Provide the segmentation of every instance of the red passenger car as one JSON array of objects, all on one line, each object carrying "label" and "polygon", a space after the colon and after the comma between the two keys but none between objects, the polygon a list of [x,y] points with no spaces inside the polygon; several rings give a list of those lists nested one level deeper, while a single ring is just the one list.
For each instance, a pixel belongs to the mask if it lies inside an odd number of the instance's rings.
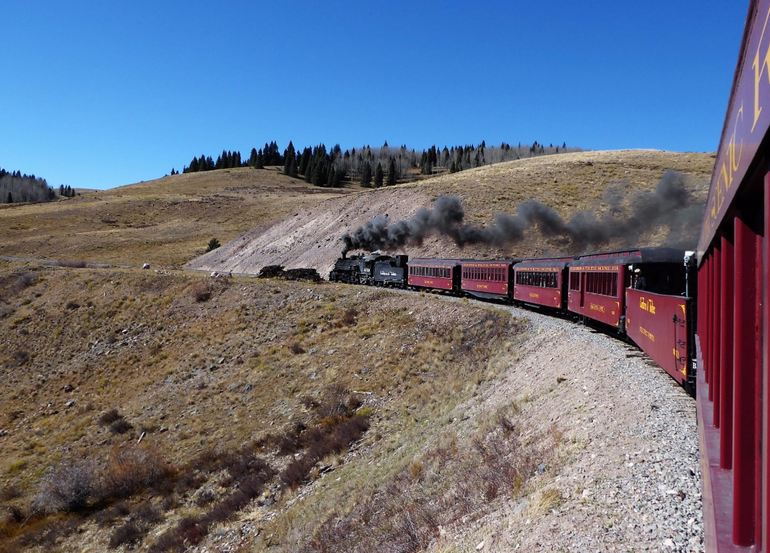
[{"label": "red passenger car", "polygon": [[626,299],[625,288],[629,287],[637,289],[654,290],[667,295],[685,294],[682,285],[685,281],[684,251],[670,248],[641,248],[639,249],[581,256],[569,263],[568,310],[572,312],[617,328],[621,332],[625,330],[625,311]]},{"label": "red passenger car", "polygon": [[709,552],[770,552],[770,286],[770,88],[770,31],[770,0],[752,0],[750,5],[713,173],[698,248],[698,344],[697,406],[702,470],[705,549]]},{"label": "red passenger car", "polygon": [[407,282],[410,287],[439,290],[460,293],[460,264],[459,260],[417,258],[408,260],[408,278]]},{"label": "red passenger car", "polygon": [[481,298],[510,300],[512,287],[512,261],[461,260],[461,290],[470,295]]},{"label": "red passenger car", "polygon": [[566,305],[567,264],[573,258],[551,258],[549,259],[541,259],[525,260],[513,266],[515,283],[514,290],[514,300],[530,304],[534,304],[557,309],[564,309]]}]

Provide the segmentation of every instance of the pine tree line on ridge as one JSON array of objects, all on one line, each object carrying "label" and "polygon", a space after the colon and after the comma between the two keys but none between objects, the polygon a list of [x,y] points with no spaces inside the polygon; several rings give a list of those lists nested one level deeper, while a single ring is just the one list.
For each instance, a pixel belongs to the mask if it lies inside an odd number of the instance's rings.
[{"label": "pine tree line on ridge", "polygon": [[[483,141],[478,145],[463,145],[439,148],[435,145],[419,152],[404,145],[394,148],[385,143],[379,149],[368,146],[343,151],[338,143],[329,150],[324,143],[298,151],[291,141],[282,154],[276,142],[272,140],[259,149],[252,148],[248,160],[242,161],[240,152],[225,150],[214,161],[212,157],[203,155],[193,158],[189,165],[183,167],[183,173],[242,167],[264,168],[268,166],[281,166],[285,174],[322,187],[340,187],[346,182],[356,182],[365,187],[376,187],[416,180],[423,176],[441,173],[452,173],[471,168],[529,157],[580,150],[580,148],[568,147],[564,141],[561,146],[545,145],[535,141],[531,144],[520,144],[513,146],[504,142],[497,146],[489,146]],[[173,168],[171,174],[179,174]]]}]

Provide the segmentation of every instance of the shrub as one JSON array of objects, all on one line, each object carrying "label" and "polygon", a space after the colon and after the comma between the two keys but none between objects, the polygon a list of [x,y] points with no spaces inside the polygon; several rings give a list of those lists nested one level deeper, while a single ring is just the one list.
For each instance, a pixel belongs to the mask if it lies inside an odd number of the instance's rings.
[{"label": "shrub", "polygon": [[293,342],[290,346],[289,348],[291,352],[292,353],[296,355],[299,354],[305,353],[304,349],[299,342]]},{"label": "shrub", "polygon": [[110,409],[101,415],[98,420],[99,424],[103,425],[107,425],[112,423],[116,421],[122,417],[116,409]]},{"label": "shrub", "polygon": [[316,411],[321,418],[339,415],[344,415],[348,412],[347,401],[349,395],[347,389],[339,383],[335,383],[326,388],[318,403]]},{"label": "shrub", "polygon": [[215,495],[212,490],[207,488],[200,491],[196,496],[194,501],[197,506],[202,506],[206,505],[210,503],[215,499]]},{"label": "shrub", "polygon": [[17,365],[18,366],[22,366],[28,363],[30,359],[30,353],[24,350],[17,350],[14,354],[14,359]]},{"label": "shrub", "polygon": [[309,456],[305,455],[298,459],[292,460],[280,475],[281,482],[289,488],[295,488],[302,484],[317,461]]},{"label": "shrub", "polygon": [[209,300],[211,296],[211,290],[208,284],[204,282],[200,281],[195,283],[191,287],[191,294],[193,298],[196,302],[204,302]]},{"label": "shrub", "polygon": [[341,324],[345,326],[351,326],[355,324],[357,319],[358,312],[353,308],[349,308],[344,311],[340,320]]},{"label": "shrub", "polygon": [[9,484],[0,489],[0,500],[9,501],[17,498],[21,496],[21,492],[18,487],[13,484]]},{"label": "shrub", "polygon": [[151,486],[166,478],[172,474],[172,469],[161,457],[156,451],[146,446],[132,444],[122,448],[113,448],[104,471],[103,480],[103,494],[107,497],[127,497],[141,490]]},{"label": "shrub", "polygon": [[96,476],[94,463],[88,460],[80,460],[76,461],[66,461],[49,470],[41,481],[37,495],[33,498],[33,506],[36,511],[45,512],[68,511],[76,511],[86,507],[96,487]]},{"label": "shrub", "polygon": [[12,284],[10,288],[12,293],[17,294],[23,290],[33,285],[38,282],[38,277],[34,273],[28,272],[24,272],[19,275]]},{"label": "shrub", "polygon": [[316,463],[324,457],[332,453],[338,453],[345,450],[351,443],[359,439],[364,432],[369,429],[369,422],[366,416],[355,415],[351,417],[340,416],[323,418],[318,425],[303,432],[300,436],[300,445],[306,450],[303,456],[290,462],[280,476],[281,482],[291,488],[295,488],[307,479],[308,475]]},{"label": "shrub", "polygon": [[14,523],[18,524],[24,521],[26,517],[25,513],[24,513],[20,507],[12,505],[8,507],[8,520]]},{"label": "shrub", "polygon": [[166,531],[159,538],[148,550],[152,553],[158,553],[171,550],[176,551],[181,551],[187,546],[200,543],[214,524],[231,519],[233,515],[261,493],[265,483],[273,477],[274,471],[265,461],[244,450],[222,456],[222,463],[227,464],[227,471],[239,469],[245,471],[238,474],[238,488],[212,507],[208,513],[198,517],[187,517],[181,520],[177,526]]},{"label": "shrub", "polygon": [[207,530],[196,517],[184,517],[179,523],[177,527],[176,532],[181,542],[190,545],[195,545],[201,542],[207,533]]},{"label": "shrub", "polygon": [[127,432],[134,427],[127,421],[122,417],[112,422],[109,426],[110,431],[114,434],[123,434]]},{"label": "shrub", "polygon": [[208,246],[206,251],[209,252],[214,250],[220,247],[221,245],[217,238],[213,238],[209,241]]},{"label": "shrub", "polygon": [[146,532],[133,521],[129,521],[114,530],[110,536],[109,543],[109,548],[116,548],[122,545],[133,545],[138,543],[143,537]]},{"label": "shrub", "polygon": [[160,522],[163,518],[162,513],[148,501],[146,501],[135,508],[135,515],[137,519],[150,524],[154,524]]}]

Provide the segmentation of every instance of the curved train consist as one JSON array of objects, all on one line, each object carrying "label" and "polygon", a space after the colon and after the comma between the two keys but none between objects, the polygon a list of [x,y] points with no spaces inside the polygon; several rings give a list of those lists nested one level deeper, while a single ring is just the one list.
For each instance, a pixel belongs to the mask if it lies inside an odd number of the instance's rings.
[{"label": "curved train consist", "polygon": [[569,258],[496,261],[415,259],[368,256],[340,260],[332,271],[331,280],[438,290],[448,293],[493,297],[596,320],[616,328],[645,350],[676,380],[692,388],[694,379],[697,389],[697,410],[702,473],[705,551],[770,553],[770,0],[751,0],[722,132],[695,259],[684,259],[684,252],[660,249],[642,249]]},{"label": "curved train consist", "polygon": [[492,260],[409,258],[405,255],[389,256],[377,253],[338,259],[328,278],[333,281],[367,285],[397,287],[498,300],[601,323],[632,340],[676,380],[690,391],[694,391],[695,381],[694,341],[695,319],[693,298],[696,292],[695,259],[691,252],[668,248],[641,248],[567,258]]},{"label": "curved train consist", "polygon": [[568,258],[495,261],[435,259],[408,259],[404,256],[361,256],[337,261],[330,280],[378,285],[398,286],[501,299],[596,320],[628,336],[680,383],[697,389],[697,411],[703,484],[704,546],[707,552],[770,552],[770,0],[751,0],[712,178],[696,255],[686,259],[682,251],[652,248]]}]

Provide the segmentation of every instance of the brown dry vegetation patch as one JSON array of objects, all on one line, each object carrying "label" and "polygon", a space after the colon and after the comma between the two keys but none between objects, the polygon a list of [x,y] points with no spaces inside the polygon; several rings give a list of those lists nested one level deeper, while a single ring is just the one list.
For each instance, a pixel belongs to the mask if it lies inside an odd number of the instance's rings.
[{"label": "brown dry vegetation patch", "polygon": [[[505,313],[467,302],[445,303],[429,296],[396,294],[375,289],[254,279],[212,279],[198,275],[132,270],[44,267],[0,262],[0,304],[7,312],[0,319],[0,402],[3,406],[0,441],[4,455],[0,469],[4,531],[14,547],[106,550],[110,541],[149,546],[161,530],[176,528],[189,539],[200,540],[203,526],[227,520],[264,491],[280,514],[269,529],[273,541],[289,544],[296,527],[309,537],[335,511],[355,500],[357,482],[379,487],[414,460],[416,454],[450,421],[448,413],[504,367],[496,359],[519,339],[524,327]],[[322,489],[314,510],[295,513],[285,505],[330,469],[344,475],[345,486]],[[260,481],[242,481],[240,476],[260,467],[266,462]],[[144,464],[157,469],[147,475],[134,467],[136,458],[153,460]],[[37,511],[33,499],[45,490],[49,495]],[[64,480],[78,484],[63,491],[52,483]],[[292,458],[302,464],[299,477],[290,471]],[[52,510],[52,497],[73,498]],[[199,301],[198,289],[204,281],[209,298]],[[343,405],[328,400],[336,385]],[[381,457],[387,461],[373,472],[368,465]],[[88,460],[88,466],[72,465],[77,460]],[[106,528],[122,528],[112,536]]]},{"label": "brown dry vegetation patch", "polygon": [[[497,212],[514,213],[518,205],[528,199],[534,199],[552,207],[563,217],[568,218],[578,211],[593,208],[601,212],[606,210],[602,197],[609,186],[618,186],[632,197],[634,192],[652,190],[667,169],[685,173],[687,187],[696,199],[705,200],[714,159],[711,153],[681,153],[647,150],[618,151],[581,152],[544,156],[497,164],[432,178],[419,182],[347,196],[304,209],[268,229],[255,229],[217,250],[192,261],[190,267],[248,273],[256,273],[264,265],[280,263],[290,267],[313,267],[326,277],[341,249],[340,237],[379,214],[388,214],[391,220],[405,219],[421,207],[427,207],[439,195],[452,194],[463,198],[468,221],[481,224],[489,223]],[[405,254],[454,257],[534,256],[559,253],[560,245],[534,233],[525,240],[505,250],[494,251],[480,247],[467,247],[463,251],[445,239],[429,239],[420,247],[405,248]],[[641,245],[657,245],[663,237],[654,233],[645,235],[640,228]]]},{"label": "brown dry vegetation patch", "polygon": [[74,255],[83,260],[134,265],[146,262],[164,265],[179,265],[204,252],[210,239],[215,237],[222,243],[250,229],[270,224],[302,207],[313,205],[320,201],[345,194],[347,190],[336,190],[314,187],[301,180],[289,178],[272,169],[239,168],[177,175],[104,191],[87,192],[77,197],[50,203],[13,206],[0,210],[0,251],[5,255],[29,258],[63,258]]}]

